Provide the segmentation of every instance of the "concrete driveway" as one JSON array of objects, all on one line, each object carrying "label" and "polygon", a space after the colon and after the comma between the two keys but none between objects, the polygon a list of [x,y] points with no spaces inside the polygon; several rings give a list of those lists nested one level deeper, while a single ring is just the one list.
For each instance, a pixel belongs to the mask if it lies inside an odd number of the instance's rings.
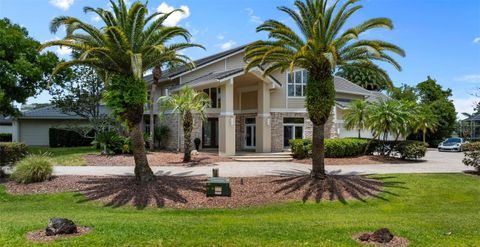
[{"label": "concrete driveway", "polygon": [[[377,174],[400,173],[460,173],[467,170],[474,170],[462,164],[462,160],[464,156],[463,153],[455,153],[439,152],[433,149],[428,151],[426,157],[421,161],[409,163],[393,164],[348,165],[326,166],[328,174]],[[311,166],[288,162],[223,162],[209,166],[187,167],[170,166],[152,167],[155,174],[160,175],[183,176],[191,176],[195,175],[210,176],[212,172],[212,168],[219,168],[220,172],[220,176],[235,177],[246,177],[272,175],[291,175],[304,174],[310,171]],[[54,169],[54,175],[83,175],[102,176],[125,175],[133,175],[133,166],[56,166]]]}]

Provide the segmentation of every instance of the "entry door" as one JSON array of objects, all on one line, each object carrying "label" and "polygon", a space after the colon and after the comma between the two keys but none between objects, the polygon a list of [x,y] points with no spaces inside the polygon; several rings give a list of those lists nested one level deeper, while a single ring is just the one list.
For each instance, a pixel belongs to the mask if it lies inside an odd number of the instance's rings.
[{"label": "entry door", "polygon": [[302,139],[303,137],[303,125],[287,124],[285,124],[284,127],[284,147],[288,147],[289,145],[289,140],[292,139]]},{"label": "entry door", "polygon": [[218,118],[209,118],[203,123],[202,138],[202,147],[207,148],[218,148]]},{"label": "entry door", "polygon": [[245,148],[250,149],[252,149],[256,147],[256,127],[255,118],[246,118],[245,121]]}]

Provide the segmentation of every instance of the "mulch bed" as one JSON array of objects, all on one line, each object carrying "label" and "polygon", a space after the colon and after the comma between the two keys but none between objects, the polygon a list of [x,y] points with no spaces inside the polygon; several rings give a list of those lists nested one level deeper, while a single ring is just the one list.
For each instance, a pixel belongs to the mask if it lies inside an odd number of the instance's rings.
[{"label": "mulch bed", "polygon": [[[376,164],[395,164],[410,163],[413,161],[408,161],[393,157],[389,157],[377,155],[363,155],[361,156],[345,158],[325,158],[325,165],[355,165]],[[313,159],[305,159],[301,160],[295,159],[291,162],[306,164],[311,164]]]},{"label": "mulch bed", "polygon": [[349,176],[331,175],[323,180],[313,180],[308,176],[284,177],[264,177],[230,178],[232,197],[206,197],[205,192],[206,177],[184,177],[160,176],[153,182],[146,185],[137,185],[132,177],[103,177],[81,176],[65,176],[55,177],[49,181],[24,185],[9,181],[3,183],[9,193],[20,194],[68,192],[81,192],[87,199],[81,200],[97,200],[103,202],[106,206],[117,207],[125,205],[132,205],[138,208],[152,207],[179,208],[229,208],[248,207],[280,202],[295,201],[312,201],[319,202],[325,200],[338,200],[344,202],[351,199],[364,201],[365,198],[374,197],[383,190],[383,182],[360,176]]},{"label": "mulch bed", "polygon": [[352,236],[352,238],[358,242],[359,243],[365,245],[381,247],[405,247],[409,245],[409,243],[408,239],[396,236],[394,236],[392,240],[390,242],[386,243],[381,243],[370,241],[362,241],[358,238],[365,233],[360,233]]},{"label": "mulch bed", "polygon": [[[232,161],[232,159],[227,157],[221,157],[214,153],[204,152],[199,152],[198,155],[192,155],[192,161],[188,163],[183,163],[183,153],[170,152],[166,151],[160,151],[158,152],[147,153],[147,158],[151,166],[189,166],[212,165],[219,162]],[[103,155],[89,154],[83,156],[87,162],[86,166],[133,166],[135,163],[132,155],[109,155],[111,156]]]},{"label": "mulch bed", "polygon": [[92,228],[86,227],[77,226],[77,233],[71,234],[64,234],[51,236],[47,236],[45,233],[45,229],[28,232],[26,236],[28,240],[35,242],[49,242],[58,239],[70,238],[84,235],[90,232]]}]

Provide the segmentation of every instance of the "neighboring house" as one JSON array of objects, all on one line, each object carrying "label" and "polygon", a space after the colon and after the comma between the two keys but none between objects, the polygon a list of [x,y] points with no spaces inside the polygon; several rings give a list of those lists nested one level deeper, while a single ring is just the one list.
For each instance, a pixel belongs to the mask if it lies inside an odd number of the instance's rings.
[{"label": "neighboring house", "polygon": [[[245,74],[244,61],[245,45],[195,61],[196,66],[192,69],[186,66],[165,72],[159,83],[152,86],[156,99],[160,96],[177,92],[186,85],[206,93],[211,97],[212,104],[208,111],[208,118],[204,123],[196,116],[192,137],[201,139],[203,148],[218,148],[219,154],[224,155],[234,155],[237,151],[276,152],[282,151],[288,147],[288,140],[294,138],[308,138],[312,136],[312,125],[305,108],[305,100],[304,93],[308,75],[306,71],[297,69],[291,73],[287,71],[283,73],[279,72],[267,77],[263,77],[263,70],[260,66]],[[375,101],[389,98],[382,93],[369,91],[343,78],[335,77],[334,81],[336,90],[336,103],[325,129],[327,138],[348,137],[355,137],[359,135],[356,130],[346,131],[343,126],[343,116],[349,102],[353,100],[364,100]],[[165,125],[169,126],[171,135],[167,144],[167,148],[179,150],[183,148],[183,133],[178,115],[168,113],[160,119]],[[362,137],[372,137],[370,131],[366,130],[362,132]],[[149,84],[153,83],[152,75],[144,77]]]},{"label": "neighboring house", "polygon": [[5,117],[1,115],[0,116],[0,133],[12,134],[13,133],[12,120],[10,117]]},{"label": "neighboring house", "polygon": [[[54,127],[74,125],[83,125],[88,124],[89,121],[73,113],[65,113],[53,106],[44,107],[32,110],[28,110],[24,112],[18,117],[13,120],[13,124],[12,137],[13,141],[22,142],[28,145],[37,146],[49,146],[49,129]],[[108,109],[102,106],[100,109],[100,114],[108,114]]]},{"label": "neighboring house", "polygon": [[466,126],[465,127],[470,130],[469,131],[470,136],[466,136],[471,140],[476,140],[476,141],[480,140],[480,114],[477,115],[474,115],[462,121]]}]

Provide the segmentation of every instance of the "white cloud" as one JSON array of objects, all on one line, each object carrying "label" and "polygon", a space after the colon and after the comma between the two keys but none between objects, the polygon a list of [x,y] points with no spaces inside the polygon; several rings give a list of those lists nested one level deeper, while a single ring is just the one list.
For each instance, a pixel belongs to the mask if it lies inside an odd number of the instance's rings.
[{"label": "white cloud", "polygon": [[59,46],[56,50],[55,52],[60,56],[63,56],[70,55],[72,51],[70,48],[63,46]]},{"label": "white cloud", "polygon": [[50,0],[49,3],[56,7],[66,11],[67,10],[69,9],[72,4],[73,6],[74,0]]},{"label": "white cloud", "polygon": [[249,16],[251,22],[260,24],[261,22],[262,24],[261,18],[255,15],[254,14],[254,10],[251,8],[246,8],[245,11],[246,11],[248,16]]},{"label": "white cloud", "polygon": [[461,114],[462,112],[471,113],[469,114],[473,113],[473,109],[475,104],[478,100],[478,98],[472,96],[468,98],[454,98],[453,101],[457,113],[457,117],[463,119],[466,117]]},{"label": "white cloud", "polygon": [[471,74],[469,75],[465,75],[461,77],[456,78],[455,80],[458,81],[463,82],[476,83],[480,83],[480,74]]},{"label": "white cloud", "polygon": [[[186,18],[190,15],[190,11],[188,6],[184,5],[181,5],[180,8],[184,12],[176,12],[172,14],[165,20],[164,24],[167,26],[176,26],[181,20]],[[168,13],[172,12],[175,8],[173,6],[169,6],[166,2],[162,2],[158,8],[157,7],[157,12],[164,13]]]},{"label": "white cloud", "polygon": [[221,35],[221,34],[216,37],[220,40],[224,40],[225,36],[224,38],[224,35]]},{"label": "white cloud", "polygon": [[92,17],[91,16],[91,20],[94,22],[99,22],[101,19],[101,17],[97,15]]},{"label": "white cloud", "polygon": [[223,50],[227,50],[232,48],[235,44],[236,46],[236,42],[231,40],[230,41],[220,44],[216,45],[219,47]]},{"label": "white cloud", "polygon": [[475,43],[480,44],[480,37],[476,37],[473,41]]}]

